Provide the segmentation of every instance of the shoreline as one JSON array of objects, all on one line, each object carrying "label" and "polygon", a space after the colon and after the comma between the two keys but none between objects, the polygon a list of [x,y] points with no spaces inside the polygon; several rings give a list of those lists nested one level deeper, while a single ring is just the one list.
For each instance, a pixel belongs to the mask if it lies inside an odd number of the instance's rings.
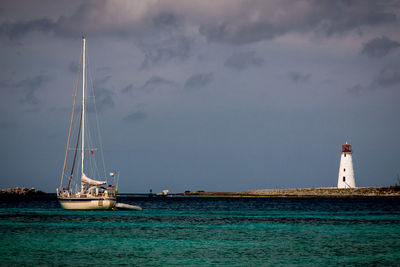
[{"label": "shoreline", "polygon": [[392,186],[388,187],[371,187],[349,188],[344,189],[334,188],[308,188],[286,189],[273,189],[251,190],[235,192],[210,192],[200,191],[180,193],[173,194],[173,196],[209,197],[400,197],[400,186]]},{"label": "shoreline", "polygon": [[[341,197],[400,197],[400,186],[396,185],[397,186],[381,187],[365,187],[355,188],[339,189],[335,187],[327,188],[306,188],[284,189],[268,189],[250,190],[234,192],[207,192],[202,190],[198,191],[186,191],[183,193],[176,193],[168,194],[168,196],[176,197],[324,197],[328,198]],[[14,199],[47,198],[51,195],[55,195],[55,193],[47,193],[33,188],[31,189],[15,187],[17,188],[0,189],[0,199]],[[136,193],[131,195],[142,197],[151,197],[146,193],[141,194]],[[125,197],[129,196],[132,194],[127,193],[123,194],[119,194],[116,196]],[[152,195],[152,197],[162,198],[167,196],[160,196]]]},{"label": "shoreline", "polygon": [[16,188],[1,189],[0,192],[0,199],[4,200],[5,199],[26,199],[42,197],[48,194],[42,191],[41,191],[34,188],[29,189],[24,187],[14,187]]}]

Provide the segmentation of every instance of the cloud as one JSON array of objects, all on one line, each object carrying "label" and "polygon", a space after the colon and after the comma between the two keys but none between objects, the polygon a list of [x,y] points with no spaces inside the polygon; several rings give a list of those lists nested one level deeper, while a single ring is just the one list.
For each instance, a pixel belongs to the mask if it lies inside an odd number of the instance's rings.
[{"label": "cloud", "polygon": [[387,87],[391,86],[396,85],[400,82],[400,65],[388,65],[383,68],[378,75],[375,81],[373,83],[383,87]]},{"label": "cloud", "polygon": [[114,92],[111,91],[106,89],[101,89],[103,90],[98,90],[96,94],[96,100],[99,105],[100,109],[111,108],[115,107],[114,106],[114,102],[113,98]]},{"label": "cloud", "polygon": [[135,88],[133,84],[132,83],[130,84],[125,87],[121,89],[121,92],[126,94],[127,93],[132,93],[134,89]]},{"label": "cloud", "polygon": [[211,71],[210,73],[203,73],[195,74],[189,77],[185,83],[184,87],[186,90],[195,89],[196,89],[207,86],[209,84],[214,80],[214,75]]},{"label": "cloud", "polygon": [[184,36],[178,36],[180,37],[175,37],[162,41],[158,41],[152,44],[138,43],[145,55],[145,58],[142,64],[142,68],[147,68],[152,66],[158,63],[165,63],[175,59],[182,61],[186,59],[190,56],[190,52],[194,42],[193,40]]},{"label": "cloud", "polygon": [[96,89],[95,101],[96,102],[92,101],[89,97],[86,106],[86,110],[89,112],[94,112],[95,110],[99,111],[103,111],[105,110],[114,108],[115,105],[113,97],[115,95],[113,91],[107,89],[101,88],[103,89]]},{"label": "cloud", "polygon": [[40,102],[36,94],[43,86],[44,84],[49,82],[51,80],[49,76],[43,75],[39,75],[32,78],[29,78],[21,81],[15,84],[14,83],[15,87],[24,89],[23,90],[24,94],[21,99],[22,103],[27,103],[31,105],[38,105]]},{"label": "cloud", "polygon": [[311,74],[304,74],[297,72],[290,72],[288,75],[291,81],[295,83],[304,83],[309,81],[311,77]]},{"label": "cloud", "polygon": [[129,84],[121,89],[122,94],[131,94],[139,92],[144,93],[150,93],[158,89],[177,87],[179,85],[173,81],[154,75],[149,78],[144,84],[140,86],[136,86],[132,83]]},{"label": "cloud", "polygon": [[400,47],[400,43],[392,40],[386,37],[387,36],[382,36],[381,38],[377,37],[365,43],[363,49],[361,53],[367,55],[368,57],[375,58],[383,57],[387,55],[390,51],[398,47]]},{"label": "cloud", "polygon": [[145,82],[142,86],[138,88],[138,90],[147,92],[151,92],[155,90],[160,88],[171,87],[175,87],[177,86],[175,82],[168,80],[158,76],[153,76]]},{"label": "cloud", "polygon": [[123,118],[123,121],[130,123],[133,123],[142,120],[148,116],[143,112],[137,111],[128,115]]},{"label": "cloud", "polygon": [[94,90],[95,90],[94,95],[95,93],[95,102],[90,100],[92,99],[90,97],[88,97],[87,106],[87,110],[88,112],[92,112],[96,109],[97,111],[101,111],[114,108],[115,104],[114,102],[114,98],[113,98],[115,94],[114,92],[110,90],[105,88],[105,85],[106,87],[108,81],[112,78],[112,75],[107,75],[105,76],[100,78],[95,81]]},{"label": "cloud", "polygon": [[[55,19],[42,18],[25,21],[4,21],[0,26],[0,34],[9,38],[16,38],[33,31],[51,32],[58,36],[76,38],[83,32],[91,36],[131,36],[141,38],[145,36],[154,36],[169,32],[181,33],[186,32],[196,33],[205,36],[208,41],[222,42],[234,44],[244,44],[277,37],[290,32],[307,33],[314,33],[327,36],[341,34],[368,26],[377,26],[396,22],[396,15],[395,0],[391,1],[355,0],[351,1],[311,0],[292,1],[288,0],[222,0],[213,3],[201,0],[184,1],[176,0],[150,1],[131,1],[89,0],[83,2],[74,14],[61,16]],[[163,53],[154,52],[149,56],[150,64],[152,58],[165,58]]]},{"label": "cloud", "polygon": [[367,91],[371,91],[379,89],[389,88],[397,85],[400,84],[400,65],[387,65],[378,73],[376,77],[369,85],[365,86],[363,86],[359,84],[357,84],[347,89],[346,90],[347,93],[354,96],[359,95],[363,92]]},{"label": "cloud", "polygon": [[285,0],[269,1],[238,1],[240,4],[229,8],[231,12],[222,16],[218,20],[209,19],[209,22],[203,21],[199,29],[200,33],[212,41],[223,42],[235,44],[245,44],[267,39],[272,39],[290,32],[311,33],[315,33],[324,36],[331,36],[335,34],[342,34],[353,30],[357,30],[361,27],[366,26],[376,26],[386,23],[395,22],[397,16],[389,11],[390,6],[389,2],[384,5],[374,1],[364,1],[360,0],[352,1],[315,1],[311,0],[307,1],[289,1]]},{"label": "cloud", "polygon": [[248,51],[250,52],[246,52],[236,53],[232,55],[225,61],[224,65],[229,68],[239,71],[252,67],[259,67],[263,66],[265,62],[263,58],[259,57],[257,57],[254,51]]},{"label": "cloud", "polygon": [[[135,36],[152,35],[157,31],[164,31],[168,29],[172,29],[179,26],[180,22],[180,14],[174,10],[169,11],[168,5],[174,4],[175,0],[162,2],[154,1],[121,1],[117,3],[110,0],[88,0],[81,3],[74,13],[66,15],[62,15],[57,18],[50,19],[45,17],[28,20],[12,21],[6,21],[0,25],[0,35],[6,36],[10,39],[20,37],[28,33],[36,31],[45,32],[50,32],[58,36],[72,38],[80,37],[84,33],[92,37],[97,36]],[[25,3],[25,8],[30,9],[30,3]],[[71,8],[74,8],[75,4],[70,4]],[[55,5],[54,9],[60,8]]]},{"label": "cloud", "polygon": [[175,14],[171,12],[160,12],[159,14],[155,15],[152,21],[155,27],[162,28],[160,29],[166,30],[178,28],[182,23],[183,22],[181,17],[178,17],[177,14]]},{"label": "cloud", "polygon": [[42,19],[38,19],[29,21],[9,22],[5,22],[0,25],[0,36],[6,36],[12,40],[23,36],[28,33],[37,31],[38,32],[49,32],[54,30],[55,26],[54,22],[49,19],[44,18]]},{"label": "cloud", "polygon": [[95,81],[95,87],[98,87],[102,86],[109,81],[112,77],[112,75],[106,75],[100,78]]},{"label": "cloud", "polygon": [[20,99],[21,103],[26,103],[30,105],[37,105],[41,102],[37,96],[37,92],[43,88],[45,84],[49,82],[52,78],[49,76],[40,74],[34,77],[27,78],[16,82],[0,82],[0,87],[12,88],[19,89],[22,93],[22,95]]},{"label": "cloud", "polygon": [[348,93],[350,95],[357,96],[361,94],[365,89],[362,85],[358,84],[356,85],[355,85],[347,89],[346,88],[346,93]]},{"label": "cloud", "polygon": [[98,110],[101,110],[110,109],[114,107],[114,101],[113,96],[114,98],[114,92],[108,89],[103,88],[106,84],[112,77],[112,75],[107,75],[102,78],[98,80],[96,80],[95,85],[96,83],[95,88],[99,88],[100,89],[95,89],[96,105]]},{"label": "cloud", "polygon": [[[72,61],[74,62],[70,62],[70,64],[68,66],[68,70],[72,73],[77,74],[79,70],[79,62],[77,61]],[[97,73],[98,72],[107,73],[111,71],[112,69],[111,67],[103,66],[104,67],[100,67],[96,68]],[[104,78],[107,78],[106,81],[112,77],[109,75]],[[102,80],[101,82],[103,82]]]}]

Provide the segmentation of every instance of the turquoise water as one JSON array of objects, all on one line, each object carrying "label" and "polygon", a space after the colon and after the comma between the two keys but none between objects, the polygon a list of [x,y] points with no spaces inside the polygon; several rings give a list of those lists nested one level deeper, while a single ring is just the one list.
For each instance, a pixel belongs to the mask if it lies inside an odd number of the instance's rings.
[{"label": "turquoise water", "polygon": [[143,211],[70,211],[61,209],[55,199],[4,202],[0,203],[0,231],[1,265],[104,265],[173,266],[177,265],[192,266],[257,266],[298,265],[332,266],[341,265],[365,265],[398,266],[400,261],[400,198],[213,198],[142,198],[126,197],[118,199],[120,202],[137,204],[143,207]]}]

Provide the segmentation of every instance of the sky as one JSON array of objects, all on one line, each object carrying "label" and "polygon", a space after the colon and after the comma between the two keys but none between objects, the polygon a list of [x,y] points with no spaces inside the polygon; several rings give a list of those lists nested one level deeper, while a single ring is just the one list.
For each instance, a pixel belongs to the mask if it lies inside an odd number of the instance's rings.
[{"label": "sky", "polygon": [[210,191],[237,191],[257,189],[325,187],[336,186],[342,143],[352,143],[356,184],[361,187],[394,185],[400,172],[400,1],[260,0],[190,0],[106,1],[1,0],[0,8],[0,188],[20,186],[36,188],[54,193],[60,182],[81,46],[81,36],[85,35],[99,114],[106,169],[120,171],[119,192],[158,192],[165,189],[175,192],[203,190]]}]

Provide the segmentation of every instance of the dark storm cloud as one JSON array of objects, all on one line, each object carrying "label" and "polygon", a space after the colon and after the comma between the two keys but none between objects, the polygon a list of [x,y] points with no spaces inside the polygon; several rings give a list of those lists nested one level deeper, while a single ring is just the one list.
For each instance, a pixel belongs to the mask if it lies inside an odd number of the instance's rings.
[{"label": "dark storm cloud", "polygon": [[142,64],[142,68],[147,68],[159,63],[165,63],[175,59],[183,61],[189,57],[194,41],[191,39],[184,36],[181,36],[162,41],[157,41],[156,43],[152,44],[139,43],[139,46],[142,50],[145,56],[145,58]]},{"label": "dark storm cloud", "polygon": [[211,71],[210,73],[203,73],[195,74],[189,77],[185,83],[184,87],[186,91],[187,90],[196,89],[207,86],[209,84],[214,80],[214,75]]},{"label": "dark storm cloud", "polygon": [[4,22],[4,23],[0,25],[0,36],[5,36],[11,39],[17,38],[22,36],[28,33],[36,31],[41,32],[48,32],[53,31],[55,27],[55,23],[48,19],[44,18],[42,19],[33,20],[29,21],[11,22]]},{"label": "dark storm cloud", "polygon": [[400,65],[389,65],[384,67],[378,75],[374,83],[380,86],[384,87],[388,87],[396,85],[400,83]]},{"label": "dark storm cloud", "polygon": [[84,34],[92,36],[131,36],[133,33],[135,36],[148,34],[152,35],[157,31],[163,31],[176,28],[180,25],[181,17],[177,12],[169,12],[167,6],[162,3],[148,3],[132,2],[128,3],[120,2],[120,4],[111,1],[103,0],[88,0],[82,2],[72,15],[62,15],[57,19],[53,20],[46,18],[15,22],[7,21],[0,25],[0,34],[12,39],[34,31],[47,32],[51,32],[58,36],[76,38]]},{"label": "dark storm cloud", "polygon": [[365,26],[373,26],[395,21],[396,15],[384,9],[389,6],[389,2],[382,4],[376,1],[364,1],[360,0],[352,1],[311,1],[247,1],[245,6],[234,16],[228,16],[224,19],[220,19],[219,22],[212,21],[209,23],[203,22],[198,31],[212,41],[224,42],[236,44],[244,44],[272,38],[291,32],[312,32],[327,36],[344,33]]},{"label": "dark storm cloud", "polygon": [[145,119],[147,115],[143,112],[137,111],[138,112],[134,112],[128,115],[123,118],[123,121],[130,123],[136,122]]},{"label": "dark storm cloud", "polygon": [[[75,38],[80,36],[84,33],[93,36],[105,35],[122,36],[148,30],[154,24],[149,17],[143,17],[143,20],[132,21],[125,19],[120,20],[120,13],[115,13],[112,7],[110,9],[110,3],[106,0],[99,0],[93,1],[89,0],[83,1],[75,13],[69,16],[64,15],[53,21],[47,18],[36,19],[32,20],[11,22],[7,21],[0,25],[0,35],[6,36],[10,39],[12,39],[34,31],[47,32],[51,32],[58,36]],[[118,5],[112,4],[113,8]]]},{"label": "dark storm cloud", "polygon": [[20,99],[21,103],[26,103],[30,105],[37,105],[41,102],[37,96],[37,92],[41,90],[44,86],[46,84],[51,80],[51,77],[50,77],[46,75],[38,75],[36,76],[31,78],[27,78],[16,82],[0,82],[0,87],[7,88],[16,89],[21,91],[22,95]]},{"label": "dark storm cloud", "polygon": [[305,74],[297,72],[290,72],[288,75],[291,81],[295,83],[301,83],[308,82],[310,80],[311,76],[311,74]]},{"label": "dark storm cloud", "polygon": [[386,56],[390,51],[398,47],[400,47],[400,43],[396,41],[394,41],[385,36],[381,36],[383,37],[379,37],[372,39],[364,45],[363,49],[361,53],[366,55],[369,57],[376,57],[374,58],[382,57]]},{"label": "dark storm cloud", "polygon": [[199,33],[207,37],[209,41],[219,42],[223,42],[237,44],[242,44],[254,42],[259,41],[265,39],[271,39],[277,36],[288,32],[288,29],[277,29],[272,25],[267,22],[262,22],[252,23],[241,25],[233,25],[229,22],[223,22],[218,24],[206,25],[200,25],[199,29]]},{"label": "dark storm cloud", "polygon": [[[377,26],[396,21],[395,8],[391,8],[397,1],[347,0],[336,1],[326,0],[306,0],[300,1],[278,0],[265,1],[259,0],[235,1],[227,1],[222,4],[214,4],[205,5],[200,1],[181,1],[170,0],[151,2],[112,2],[104,0],[84,1],[74,14],[67,16],[61,16],[53,21],[46,18],[24,21],[5,21],[0,26],[0,34],[12,38],[34,31],[52,32],[56,35],[66,37],[75,37],[80,36],[82,32],[91,36],[155,36],[166,31],[182,33],[184,29],[195,29],[210,41],[223,42],[235,44],[244,44],[277,37],[290,32],[311,33],[328,36],[345,33],[354,30],[359,30],[366,26]],[[163,50],[153,49],[148,54],[146,64],[166,60],[173,55],[180,57],[187,55],[187,42],[180,40],[174,47]],[[183,48],[184,52],[179,52],[175,47]]]},{"label": "dark storm cloud", "polygon": [[154,17],[152,20],[154,25],[158,28],[160,28],[164,30],[173,29],[174,29],[180,26],[182,22],[181,18],[178,18],[176,14],[171,13],[167,12],[162,12]]},{"label": "dark storm cloud", "polygon": [[255,51],[248,51],[250,52],[246,52],[236,53],[231,56],[225,61],[224,65],[229,68],[239,71],[241,71],[250,67],[259,67],[263,66],[265,62],[263,58],[259,57],[257,57]]},{"label": "dark storm cloud", "polygon": [[61,16],[54,25],[54,31],[56,35],[67,37],[79,37],[83,32],[86,35],[96,36],[101,35],[119,35],[124,34],[127,30],[125,25],[120,25],[120,27],[115,27],[117,16],[113,19],[109,17],[107,9],[107,1],[103,0],[99,0],[97,1],[84,1],[73,15],[69,16]]},{"label": "dark storm cloud", "polygon": [[[350,0],[332,1],[328,0],[324,1],[320,1],[316,0],[311,2],[311,5],[315,5],[314,16],[309,22],[317,21],[316,28],[322,30],[328,35],[339,34],[365,26],[375,26],[387,23],[391,23],[396,21],[396,14],[391,11],[390,6],[391,1],[382,2],[371,0]],[[396,1],[391,2],[395,5]]]}]

